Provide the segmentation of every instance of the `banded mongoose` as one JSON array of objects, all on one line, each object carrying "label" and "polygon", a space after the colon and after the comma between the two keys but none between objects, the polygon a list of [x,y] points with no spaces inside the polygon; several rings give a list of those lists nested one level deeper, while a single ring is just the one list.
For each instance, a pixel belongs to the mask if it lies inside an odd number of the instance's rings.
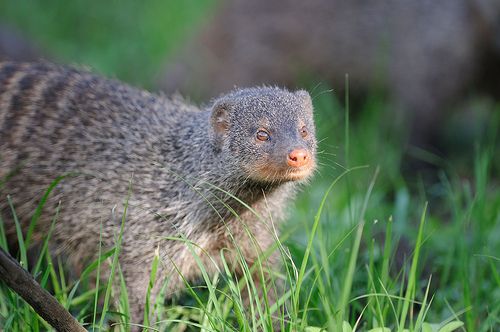
[{"label": "banded mongoose", "polygon": [[[181,237],[193,242],[206,268],[213,273],[221,263],[222,249],[237,276],[242,273],[234,248],[238,245],[248,265],[252,265],[262,250],[270,249],[275,240],[273,230],[283,218],[286,204],[298,190],[297,184],[309,178],[315,169],[316,144],[312,102],[307,91],[292,92],[274,87],[258,87],[234,90],[216,99],[207,107],[199,108],[179,98],[168,98],[142,91],[116,81],[102,78],[85,70],[61,67],[46,63],[24,63],[6,62],[0,64],[0,177],[3,182],[0,188],[0,209],[9,240],[16,240],[12,213],[5,196],[10,195],[17,215],[25,231],[36,205],[49,185],[56,177],[71,173],[58,184],[52,193],[34,232],[34,242],[41,241],[47,233],[57,205],[61,201],[60,213],[51,238],[53,252],[64,256],[73,267],[81,267],[98,252],[100,235],[105,247],[114,246],[120,226],[125,202],[128,196],[128,206],[119,261],[127,284],[133,323],[141,322],[153,257],[158,247],[161,261],[158,280],[153,289],[153,299],[167,278],[166,297],[185,286],[176,269],[188,280],[196,279],[201,273],[190,249],[185,242],[165,238]],[[275,254],[268,259],[269,266],[279,266],[280,258]],[[234,196],[246,203],[262,217],[257,217]]]},{"label": "banded mongoose", "polygon": [[500,0],[447,0],[437,1],[391,0],[387,1],[289,0],[278,2],[263,0],[221,1],[212,18],[200,29],[200,33],[167,61],[166,68],[159,79],[164,91],[188,93],[192,96],[205,96],[221,93],[235,84],[245,86],[266,83],[295,86],[298,79],[311,78],[315,82],[323,83],[317,91],[331,88],[338,93],[345,87],[345,73],[349,74],[350,91],[356,96],[368,91],[382,92],[388,96],[396,116],[412,124],[418,139],[441,131],[448,114],[447,110],[465,99],[468,94],[478,90],[499,96],[500,76]]}]

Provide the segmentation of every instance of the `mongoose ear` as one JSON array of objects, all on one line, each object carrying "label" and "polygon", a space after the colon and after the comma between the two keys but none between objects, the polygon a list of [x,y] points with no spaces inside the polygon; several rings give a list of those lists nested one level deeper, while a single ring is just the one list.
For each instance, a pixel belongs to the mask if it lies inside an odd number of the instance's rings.
[{"label": "mongoose ear", "polygon": [[295,92],[295,94],[301,102],[304,108],[312,112],[313,109],[311,96],[310,95],[307,91],[303,90],[299,90]]},{"label": "mongoose ear", "polygon": [[211,122],[217,141],[218,140],[225,135],[229,126],[228,112],[229,112],[231,106],[229,102],[221,101],[215,103],[212,109]]}]

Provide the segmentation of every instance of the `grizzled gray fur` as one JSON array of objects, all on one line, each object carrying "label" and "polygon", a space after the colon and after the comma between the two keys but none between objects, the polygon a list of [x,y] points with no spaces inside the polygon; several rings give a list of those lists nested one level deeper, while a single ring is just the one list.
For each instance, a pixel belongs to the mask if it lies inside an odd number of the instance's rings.
[{"label": "grizzled gray fur", "polygon": [[499,91],[500,66],[498,60],[500,53],[500,1],[496,0],[383,0],[379,1],[297,0],[274,1],[260,0],[224,1],[197,37],[167,63],[167,69],[162,78],[165,91],[177,91],[203,96],[217,94],[233,87],[267,83],[295,86],[298,78],[308,75],[340,92],[345,84],[344,76],[348,72],[350,79],[350,91],[356,94],[374,88],[381,89],[388,94],[401,115],[405,114],[407,119],[414,120],[417,133],[423,135],[434,129],[439,129],[446,114],[445,109],[460,100],[477,85],[477,80]]},{"label": "grizzled gray fur", "polygon": [[[273,245],[275,236],[272,223],[281,221],[286,203],[297,191],[297,184],[311,175],[315,167],[316,142],[311,99],[306,91],[291,92],[273,87],[261,87],[236,90],[214,100],[212,104],[201,109],[179,98],[170,99],[133,88],[113,80],[104,79],[84,70],[60,67],[45,63],[30,64],[7,62],[0,64],[0,179],[5,182],[0,186],[0,210],[10,241],[16,241],[13,217],[5,197],[10,194],[19,219],[25,230],[36,205],[49,185],[57,176],[73,173],[62,180],[51,195],[34,233],[35,242],[42,240],[47,233],[56,205],[61,201],[61,209],[51,240],[53,253],[63,255],[78,270],[98,252],[100,233],[104,244],[108,248],[115,244],[131,182],[131,190],[119,261],[127,284],[131,305],[133,322],[141,322],[152,259],[158,247],[161,261],[158,281],[153,290],[153,295],[158,294],[159,286],[168,278],[167,297],[185,286],[176,268],[190,281],[201,275],[197,264],[186,243],[165,238],[183,236],[196,244],[197,252],[210,273],[221,267],[221,249],[237,275],[242,273],[234,246],[239,247],[247,264],[252,265],[260,253]],[[230,195],[236,196],[261,215],[261,220]],[[270,259],[270,266],[277,266],[279,259],[275,253]]]}]

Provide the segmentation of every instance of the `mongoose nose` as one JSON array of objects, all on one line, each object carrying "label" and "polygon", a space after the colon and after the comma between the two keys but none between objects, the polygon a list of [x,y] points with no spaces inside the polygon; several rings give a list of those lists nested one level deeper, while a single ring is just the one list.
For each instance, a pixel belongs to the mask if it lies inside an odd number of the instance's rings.
[{"label": "mongoose nose", "polygon": [[296,168],[306,165],[309,161],[309,155],[307,150],[305,149],[293,149],[288,155],[287,162],[289,166],[294,167],[298,167]]}]

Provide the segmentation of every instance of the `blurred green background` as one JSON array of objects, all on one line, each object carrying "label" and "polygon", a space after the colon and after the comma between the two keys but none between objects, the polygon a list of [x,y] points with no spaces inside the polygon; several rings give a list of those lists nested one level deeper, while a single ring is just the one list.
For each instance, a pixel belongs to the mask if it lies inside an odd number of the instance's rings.
[{"label": "blurred green background", "polygon": [[28,1],[0,1],[0,22],[16,28],[39,47],[47,58],[70,64],[81,64],[89,66],[95,70],[140,86],[151,87],[153,78],[171,51],[184,39],[195,33],[198,26],[214,9],[215,0],[199,1],[192,0],[180,1],[166,1],[154,0],[145,2],[139,1],[89,1],[79,0],[68,2],[55,0],[43,1],[26,0]]}]

